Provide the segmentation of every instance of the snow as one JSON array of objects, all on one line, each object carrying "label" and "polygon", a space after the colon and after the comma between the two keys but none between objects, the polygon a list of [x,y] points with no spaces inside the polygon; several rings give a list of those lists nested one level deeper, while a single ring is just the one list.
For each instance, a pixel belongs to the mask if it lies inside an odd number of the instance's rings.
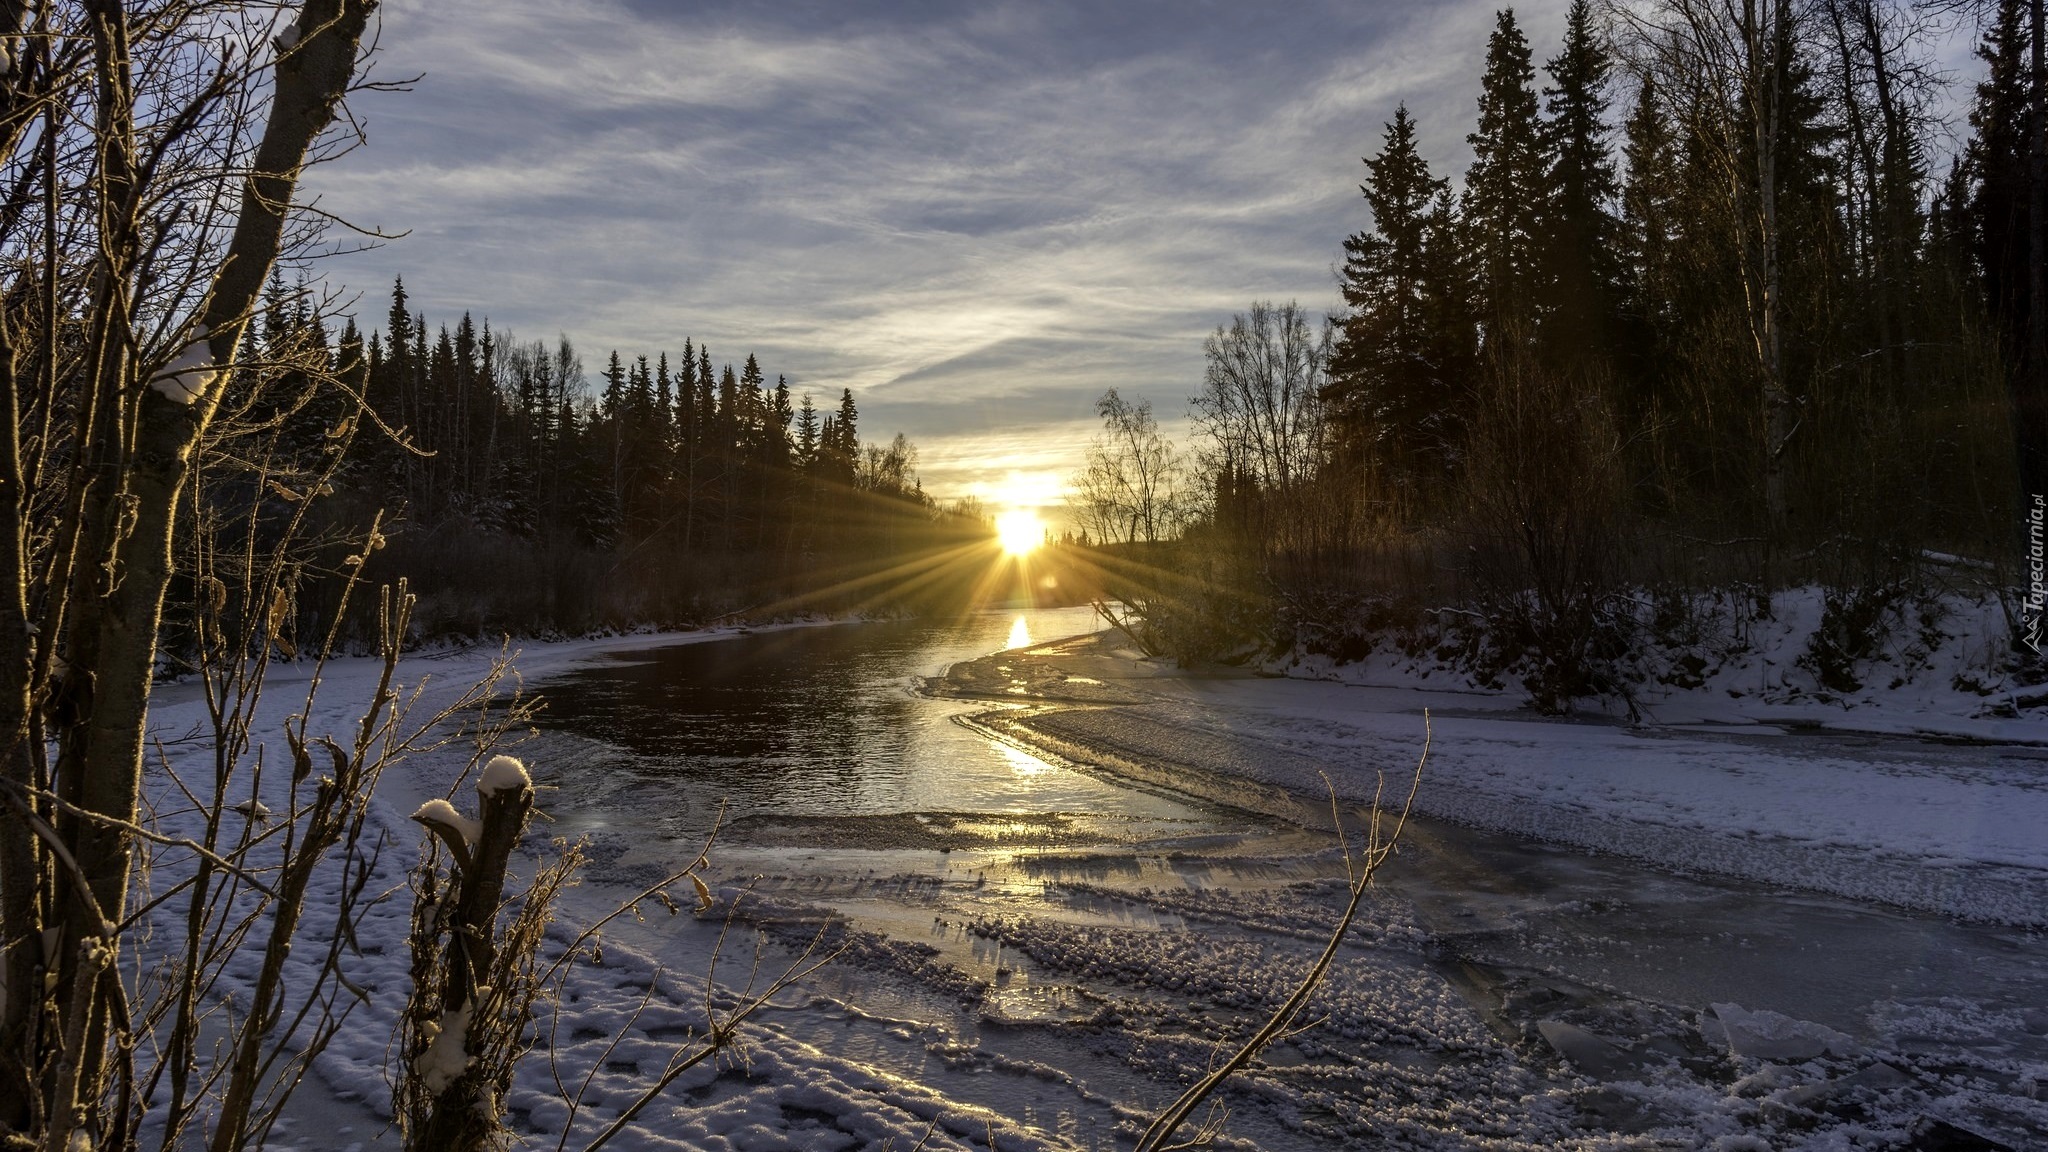
[{"label": "snow", "polygon": [[[705,955],[729,911],[735,927],[720,984],[744,985],[760,931],[765,976],[828,921],[848,952],[742,1029],[741,1048],[678,1079],[616,1146],[631,1149],[912,1148],[936,1119],[933,1149],[1111,1149],[1254,1015],[1282,998],[1313,955],[1343,885],[1268,847],[1208,865],[1193,833],[1139,856],[1069,845],[1023,854],[721,846],[703,918],[653,908],[608,927],[602,964],[577,969],[504,1100],[517,1131],[578,1144],[619,1113],[735,996],[704,986]],[[1437,731],[1424,808],[1478,825],[1621,851],[1677,871],[1771,875],[1771,882],[2024,924],[2041,909],[2042,763],[1999,749],[1864,740],[1726,720],[1644,727],[1534,719],[1493,693],[1185,674],[1119,653],[1113,640],[1050,645],[956,677],[1027,705],[975,722],[1052,755],[1064,748],[1109,771],[1150,766],[1176,789],[1315,812],[1283,789],[1314,797],[1327,770],[1353,801],[1411,768],[1427,705]],[[1572,984],[1541,968],[1549,943],[1496,891],[1464,896],[1479,917],[1462,936],[1393,892],[1370,900],[1312,1014],[1320,1026],[1275,1048],[1231,1091],[1232,1139],[1270,1149],[1376,1146],[1507,1151],[1663,1146],[1821,1152],[1899,1146],[1914,1125],[1950,1124],[2019,1146],[2048,1129],[2048,1014],[1971,990],[1940,998],[1894,991],[1861,1016],[1739,993],[1674,1003]],[[396,893],[367,909],[347,971],[369,994],[316,1063],[316,1109],[343,1110],[366,1139],[389,1117],[380,1086],[364,1092],[363,1069],[383,1067],[407,984],[405,851],[385,852],[367,889]],[[638,841],[599,829],[590,844],[593,864],[549,931],[552,949],[654,875],[692,859],[696,845]],[[444,796],[460,766],[456,755],[387,775],[365,834],[421,842],[405,812],[474,833]],[[530,681],[603,655],[731,633],[638,635],[532,646],[519,663]],[[159,692],[151,723],[173,756],[204,761],[197,690],[177,684]],[[341,732],[376,682],[374,660],[334,664],[311,728]],[[471,649],[409,659],[404,678],[461,684],[496,653]],[[468,1020],[447,1018],[420,1060],[433,1077],[460,1075]],[[278,1136],[272,1146],[339,1147],[338,1124],[319,1121]],[[296,706],[289,668],[278,671],[259,732]],[[305,896],[308,909],[335,904],[341,879],[323,874]],[[327,949],[307,945],[288,960],[301,986]],[[2038,932],[2015,929],[2013,964],[2040,953]],[[477,782],[486,794],[516,779],[492,761]],[[1832,963],[1822,955],[1781,957],[1789,971]],[[262,803],[283,804],[284,781],[265,777]],[[231,965],[221,984],[232,995],[249,970]],[[541,771],[574,774],[550,746]],[[168,903],[156,938],[176,939]],[[550,810],[574,798],[542,789]]]},{"label": "snow", "polygon": [[[832,1045],[786,1036],[770,1021],[742,1027],[743,1046],[679,1079],[613,1147],[631,1150],[782,1148],[911,1149],[937,1121],[928,1147],[938,1152],[986,1148],[993,1129],[1004,1152],[1060,1152],[1075,1146],[1055,1135],[1018,1131],[1005,1115],[835,1052]],[[648,1086],[670,1058],[705,1032],[704,1004],[730,1009],[734,993],[705,989],[706,952],[693,954],[678,971],[674,961],[614,936],[605,942],[603,964],[578,969],[565,988],[558,1017],[540,1021],[541,1047],[522,1064],[504,1104],[516,1129],[527,1137],[573,1127],[572,1146],[585,1142]],[[367,1142],[390,1120],[388,1096],[364,1071],[385,1067],[409,982],[406,940],[411,918],[405,875],[415,853],[389,850],[379,855],[367,889],[390,894],[365,909],[346,955],[348,980],[368,993],[316,1061],[308,1084],[269,1146],[327,1148],[353,1143],[334,1134],[353,1126]],[[474,835],[476,825],[442,797],[462,765],[459,753],[413,761],[383,780],[365,834],[415,846],[423,839],[414,817]],[[192,780],[211,773],[203,699],[193,683],[159,687],[150,714],[153,734]],[[739,629],[722,627],[684,635],[644,633],[534,645],[518,662],[528,677],[561,671],[607,655],[662,645],[727,639]],[[349,657],[329,663],[309,731],[347,732],[377,684],[378,661]],[[410,656],[403,667],[407,684],[429,675],[424,708],[480,675],[498,654],[494,646]],[[466,1009],[446,1016],[420,1060],[432,1087],[451,1082],[466,1065]],[[549,931],[549,948],[560,950],[580,927],[609,912],[618,889],[593,883],[571,891],[572,901]],[[273,731],[302,703],[306,670],[282,666],[274,671],[256,729]],[[309,913],[305,938],[287,957],[287,984],[306,989],[327,952],[332,920]],[[198,820],[158,768],[149,778],[166,833],[192,834]],[[183,936],[180,905],[168,900],[155,911],[152,956]],[[336,907],[344,879],[329,868],[316,874],[303,902],[308,910]],[[258,956],[231,961],[220,977],[219,995],[246,996]],[[746,984],[751,941],[735,942],[719,983]],[[283,808],[289,780],[273,773],[250,807]],[[509,767],[487,765],[479,784],[504,786],[515,777]],[[178,849],[164,849],[152,881],[168,885]],[[721,912],[715,909],[696,940],[715,941]],[[555,1076],[574,1093],[585,1084],[573,1118]],[[528,849],[544,849],[549,831],[536,828]],[[754,626],[755,635],[779,631],[788,626]]]},{"label": "snow", "polygon": [[465,843],[473,846],[480,835],[481,826],[477,820],[460,815],[450,802],[440,797],[424,801],[412,814],[411,819],[425,824],[442,826],[454,831]]},{"label": "snow", "polygon": [[205,394],[220,372],[214,363],[209,342],[209,329],[204,323],[196,327],[192,340],[150,382],[151,387],[166,398],[181,404],[191,404]]},{"label": "snow", "polygon": [[481,796],[488,797],[507,792],[519,792],[531,787],[531,778],[524,764],[518,758],[501,754],[491,758],[480,776],[477,787]]},{"label": "snow", "polygon": [[461,1008],[445,1012],[437,1023],[429,1024],[434,1030],[429,1046],[416,1058],[415,1070],[428,1091],[438,1095],[457,1080],[469,1067],[470,1057],[466,1049],[468,1027],[474,1010],[474,1004],[465,1004]]}]

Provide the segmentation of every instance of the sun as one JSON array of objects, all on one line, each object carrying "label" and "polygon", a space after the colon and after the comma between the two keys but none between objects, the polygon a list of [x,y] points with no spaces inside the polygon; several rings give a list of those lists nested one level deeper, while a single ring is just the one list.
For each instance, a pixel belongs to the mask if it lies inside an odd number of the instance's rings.
[{"label": "sun", "polygon": [[1043,541],[1044,527],[1036,513],[1027,509],[1016,509],[998,514],[995,524],[998,541],[1005,552],[1013,556],[1021,556],[1039,547]]}]

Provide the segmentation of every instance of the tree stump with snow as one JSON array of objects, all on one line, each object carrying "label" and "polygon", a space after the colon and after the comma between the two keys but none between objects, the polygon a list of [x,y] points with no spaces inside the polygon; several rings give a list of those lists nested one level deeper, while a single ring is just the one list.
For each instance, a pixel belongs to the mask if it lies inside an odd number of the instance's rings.
[{"label": "tree stump with snow", "polygon": [[[486,767],[478,782],[479,808],[476,820],[466,819],[447,800],[428,801],[413,816],[448,846],[454,865],[447,891],[425,919],[440,956],[427,965],[415,964],[416,978],[440,972],[439,1020],[415,1022],[418,1033],[429,1041],[414,1057],[406,1073],[433,1097],[427,1123],[407,1132],[407,1149],[468,1152],[489,1147],[500,1130],[500,1060],[480,1060],[479,1026],[507,1010],[493,977],[499,959],[498,918],[511,852],[521,838],[534,802],[530,779],[523,765],[510,756],[497,756]],[[422,989],[415,988],[412,1001],[422,1007]]]}]

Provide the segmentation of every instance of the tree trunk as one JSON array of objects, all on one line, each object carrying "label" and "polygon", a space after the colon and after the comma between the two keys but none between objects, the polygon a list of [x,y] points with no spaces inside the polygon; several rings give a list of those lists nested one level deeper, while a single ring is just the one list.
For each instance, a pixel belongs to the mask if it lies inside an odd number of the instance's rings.
[{"label": "tree trunk", "polygon": [[[120,0],[90,0],[98,167],[91,185],[99,210],[94,292],[86,332],[78,535],[70,579],[46,620],[65,615],[71,711],[57,724],[59,794],[77,808],[58,823],[70,860],[53,878],[21,855],[28,828],[13,828],[1,858],[0,913],[5,940],[39,940],[46,927],[60,926],[63,972],[53,991],[64,1035],[38,1034],[21,1011],[10,1008],[0,1050],[26,1054],[32,1076],[53,1063],[60,1073],[43,1082],[42,1115],[59,1126],[80,1122],[90,1131],[117,1128],[126,1116],[99,1116],[107,1040],[130,1024],[117,1016],[114,940],[131,880],[131,844],[124,827],[137,817],[148,703],[179,499],[249,317],[280,250],[283,226],[305,156],[353,79],[360,39],[375,0],[308,0],[296,20],[305,35],[277,61],[269,119],[254,155],[226,256],[214,274],[200,321],[216,376],[202,393],[185,403],[151,387],[136,357],[131,283],[138,266],[137,220],[151,189],[135,143],[128,16]],[[13,620],[0,618],[0,727],[21,731],[29,702],[16,683],[25,644],[12,639]],[[28,584],[17,547],[24,516],[16,451],[0,499],[12,545],[0,538],[15,584],[0,615],[12,618]],[[204,116],[223,90],[215,86],[194,93],[190,111]],[[0,1097],[6,1123],[18,1126],[26,1118],[20,1101]],[[11,754],[4,769],[14,779],[22,767]],[[9,955],[10,970],[24,962],[18,949]],[[18,406],[18,388],[10,377],[8,398]],[[40,901],[25,898],[23,884],[39,891]]]}]

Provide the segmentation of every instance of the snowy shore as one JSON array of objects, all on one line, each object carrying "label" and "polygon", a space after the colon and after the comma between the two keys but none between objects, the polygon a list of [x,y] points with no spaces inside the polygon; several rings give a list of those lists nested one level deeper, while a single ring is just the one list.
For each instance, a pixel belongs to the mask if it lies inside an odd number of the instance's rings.
[{"label": "snowy shore", "polygon": [[[1418,803],[1421,811],[1446,820],[1644,860],[1663,868],[1807,889],[1974,920],[2035,926],[2048,924],[2048,756],[2048,722],[1897,709],[1877,704],[1852,712],[1825,706],[1763,703],[1702,717],[1699,698],[1670,704],[1671,721],[1633,726],[1606,720],[1553,720],[1528,714],[1511,693],[1273,678],[1225,672],[1177,675],[1122,647],[1115,633],[1102,633],[1022,654],[1004,654],[956,668],[941,690],[1038,706],[988,715],[980,722],[1011,739],[1155,784],[1305,822],[1326,822],[1325,779],[1352,805],[1369,803],[1381,781],[1402,786],[1422,748],[1427,709],[1435,738]],[[1977,740],[1930,740],[1931,731]]]}]

